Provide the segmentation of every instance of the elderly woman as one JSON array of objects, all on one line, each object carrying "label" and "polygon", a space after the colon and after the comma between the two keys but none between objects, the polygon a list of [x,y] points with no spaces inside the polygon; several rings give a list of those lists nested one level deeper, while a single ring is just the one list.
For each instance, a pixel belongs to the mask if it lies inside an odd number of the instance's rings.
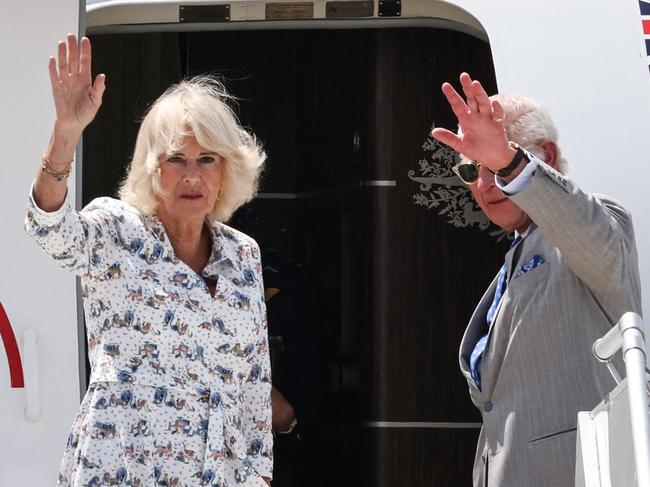
[{"label": "elderly woman", "polygon": [[57,263],[81,277],[91,367],[90,385],[73,425],[60,470],[59,485],[89,486],[104,485],[263,486],[270,483],[272,464],[270,377],[262,277],[258,246],[252,239],[223,224],[236,208],[253,197],[265,156],[254,138],[242,129],[227,104],[229,97],[218,82],[207,78],[195,78],[171,87],[155,102],[142,122],[129,172],[120,189],[120,200],[99,197],[78,213],[66,201],[66,183],[79,137],[100,108],[106,76],[91,77],[91,48],[89,40],[71,35],[58,45],[58,60],[50,59],[49,68],[57,117],[52,137],[33,186],[26,223],[27,230]]}]

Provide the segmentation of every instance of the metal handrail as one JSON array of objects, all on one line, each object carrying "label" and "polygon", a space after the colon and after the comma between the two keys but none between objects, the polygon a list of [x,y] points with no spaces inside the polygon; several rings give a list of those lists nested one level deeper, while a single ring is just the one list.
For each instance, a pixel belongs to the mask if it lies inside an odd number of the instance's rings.
[{"label": "metal handrail", "polygon": [[25,391],[26,405],[24,413],[25,419],[30,422],[38,422],[41,418],[39,372],[38,361],[38,334],[36,330],[32,329],[25,329],[22,334],[23,340],[25,383]]},{"label": "metal handrail", "polygon": [[617,351],[621,349],[625,364],[630,413],[632,428],[635,457],[637,483],[637,487],[650,487],[650,415],[646,377],[646,358],[643,322],[640,316],[633,312],[627,312],[621,317],[616,325],[605,335],[594,343],[593,348],[594,355],[599,361],[607,363],[610,371],[614,370],[610,361]]}]

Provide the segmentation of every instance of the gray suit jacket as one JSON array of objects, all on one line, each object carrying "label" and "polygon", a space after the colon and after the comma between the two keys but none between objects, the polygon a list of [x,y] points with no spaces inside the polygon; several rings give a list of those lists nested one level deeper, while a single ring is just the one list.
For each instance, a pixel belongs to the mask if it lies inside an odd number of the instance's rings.
[{"label": "gray suit jacket", "polygon": [[[626,311],[641,312],[640,286],[633,228],[630,214],[615,201],[605,196],[585,194],[570,181],[547,165],[540,163],[532,182],[511,199],[532,218],[534,225],[526,238],[506,255],[506,264],[510,270],[508,286],[489,330],[489,339],[480,367],[482,390],[477,389],[469,373],[469,358],[476,342],[485,333],[487,311],[493,298],[496,280],[489,287],[472,316],[460,346],[460,367],[468,382],[472,401],[481,411],[483,420],[474,467],[474,485],[496,487],[561,487],[574,485],[576,427],[577,411],[592,409],[615,384],[605,367],[594,360],[591,351],[593,342],[608,331]],[[525,271],[520,267],[542,258],[544,263]]]}]

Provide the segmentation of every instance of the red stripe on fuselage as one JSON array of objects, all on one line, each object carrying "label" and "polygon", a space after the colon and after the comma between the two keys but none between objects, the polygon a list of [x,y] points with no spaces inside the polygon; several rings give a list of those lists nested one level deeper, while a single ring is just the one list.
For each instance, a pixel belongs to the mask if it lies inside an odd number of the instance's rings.
[{"label": "red stripe on fuselage", "polygon": [[642,20],[644,34],[649,35],[650,35],[650,20]]},{"label": "red stripe on fuselage", "polygon": [[12,388],[20,388],[24,387],[24,379],[21,359],[15,336],[7,315],[1,303],[0,304],[0,335],[4,344],[9,366],[11,385]]}]

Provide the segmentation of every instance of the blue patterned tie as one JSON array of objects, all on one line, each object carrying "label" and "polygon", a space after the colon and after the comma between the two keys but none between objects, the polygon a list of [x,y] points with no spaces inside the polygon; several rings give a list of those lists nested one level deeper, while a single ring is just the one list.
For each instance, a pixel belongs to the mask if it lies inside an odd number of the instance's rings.
[{"label": "blue patterned tie", "polygon": [[[494,297],[487,314],[487,327],[486,334],[479,339],[470,357],[470,371],[473,379],[479,390],[481,390],[481,382],[479,370],[478,368],[487,343],[489,328],[494,318],[500,301],[506,289],[507,277],[507,271],[505,262],[499,272]],[[510,244],[510,249],[514,248],[521,241],[521,237],[517,236],[515,240]]]}]

